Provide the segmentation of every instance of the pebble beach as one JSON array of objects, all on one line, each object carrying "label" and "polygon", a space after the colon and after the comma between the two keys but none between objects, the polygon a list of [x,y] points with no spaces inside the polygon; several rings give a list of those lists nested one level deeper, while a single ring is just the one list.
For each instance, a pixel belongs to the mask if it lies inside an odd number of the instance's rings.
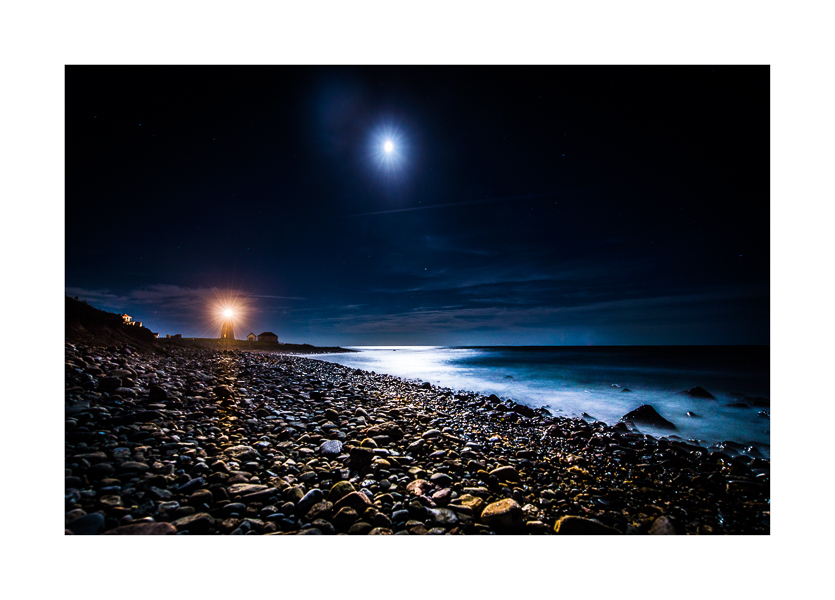
[{"label": "pebble beach", "polygon": [[267,352],[207,349],[160,343],[156,350],[68,342],[65,347],[65,533],[75,535],[361,535],[770,534],[770,461],[736,444],[710,449],[680,440],[649,436],[626,422],[612,426],[579,418],[561,417],[498,397],[440,387],[299,356]]}]

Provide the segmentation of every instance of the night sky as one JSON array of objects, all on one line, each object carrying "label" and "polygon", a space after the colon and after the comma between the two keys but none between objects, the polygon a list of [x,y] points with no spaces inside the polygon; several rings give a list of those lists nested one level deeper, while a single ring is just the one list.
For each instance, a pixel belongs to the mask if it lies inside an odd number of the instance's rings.
[{"label": "night sky", "polygon": [[231,300],[240,306],[236,336],[272,330],[282,341],[323,345],[534,345],[769,344],[769,70],[768,66],[306,67],[67,66],[66,71],[66,292],[103,309],[128,313],[162,336],[219,337],[218,303]]}]

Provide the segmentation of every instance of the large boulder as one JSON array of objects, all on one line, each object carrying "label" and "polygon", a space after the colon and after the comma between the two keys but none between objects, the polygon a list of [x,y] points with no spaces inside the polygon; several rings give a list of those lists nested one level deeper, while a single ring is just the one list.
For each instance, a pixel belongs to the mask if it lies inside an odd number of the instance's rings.
[{"label": "large boulder", "polygon": [[699,398],[712,399],[716,399],[715,397],[704,389],[698,386],[693,388],[679,393],[685,394],[691,397]]},{"label": "large boulder", "polygon": [[644,425],[661,429],[666,429],[675,430],[676,426],[671,422],[662,417],[651,405],[643,405],[621,417],[621,422],[630,422],[640,425]]}]

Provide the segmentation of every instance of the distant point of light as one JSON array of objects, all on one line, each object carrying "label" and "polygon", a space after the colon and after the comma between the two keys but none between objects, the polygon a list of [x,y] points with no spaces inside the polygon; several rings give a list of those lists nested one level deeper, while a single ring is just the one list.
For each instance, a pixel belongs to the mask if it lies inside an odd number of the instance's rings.
[{"label": "distant point of light", "polygon": [[227,317],[227,318],[232,317],[233,314],[232,310],[226,309],[228,310],[224,310],[224,316]]},{"label": "distant point of light", "polygon": [[371,163],[382,171],[385,177],[390,178],[399,176],[408,163],[409,151],[409,141],[400,128],[391,124],[380,124],[371,134],[368,149],[369,153],[368,157]]}]

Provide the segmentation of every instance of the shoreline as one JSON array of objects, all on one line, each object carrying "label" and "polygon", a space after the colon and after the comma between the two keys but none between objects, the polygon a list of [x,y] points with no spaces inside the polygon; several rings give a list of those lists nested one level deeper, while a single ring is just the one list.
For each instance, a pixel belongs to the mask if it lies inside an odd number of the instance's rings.
[{"label": "shoreline", "polygon": [[66,345],[66,529],[71,533],[306,534],[541,534],[590,533],[769,534],[770,460],[742,455],[733,447],[721,452],[682,442],[629,432],[628,427],[559,416],[491,396],[459,392],[278,351],[260,353],[172,347],[160,354]]},{"label": "shoreline", "polygon": [[[765,458],[770,455],[770,436],[767,430],[771,403],[761,381],[739,367],[751,364],[752,356],[739,356],[733,348],[738,364],[726,372],[715,372],[704,361],[707,356],[701,346],[697,352],[683,348],[697,364],[693,369],[679,368],[677,372],[666,365],[658,366],[647,362],[629,365],[629,374],[623,373],[623,363],[608,368],[599,361],[592,366],[600,371],[593,380],[571,381],[572,373],[538,375],[530,370],[557,364],[581,372],[590,365],[582,363],[563,363],[565,354],[571,355],[572,351],[599,353],[600,348],[526,347],[521,351],[553,354],[553,360],[542,364],[519,358],[511,353],[505,357],[509,347],[490,347],[502,354],[499,360],[489,355],[468,357],[461,363],[455,355],[434,355],[451,349],[447,347],[426,347],[432,349],[426,357],[414,352],[419,368],[409,369],[406,364],[387,360],[391,355],[379,348],[368,350],[369,359],[363,360],[364,351],[349,355],[336,354],[310,357],[355,368],[393,375],[408,381],[429,382],[438,387],[488,396],[494,394],[504,401],[510,400],[534,408],[544,407],[556,416],[581,417],[588,421],[601,421],[614,427],[625,415],[641,405],[648,404],[675,425],[673,432],[647,423],[627,423],[631,431],[688,443],[720,451],[730,447]],[[633,347],[623,347],[622,356],[634,357]],[[741,374],[735,382],[730,380],[730,373]],[[706,386],[711,393],[701,387],[693,387],[694,382]],[[670,373],[659,378],[657,371]]]}]

